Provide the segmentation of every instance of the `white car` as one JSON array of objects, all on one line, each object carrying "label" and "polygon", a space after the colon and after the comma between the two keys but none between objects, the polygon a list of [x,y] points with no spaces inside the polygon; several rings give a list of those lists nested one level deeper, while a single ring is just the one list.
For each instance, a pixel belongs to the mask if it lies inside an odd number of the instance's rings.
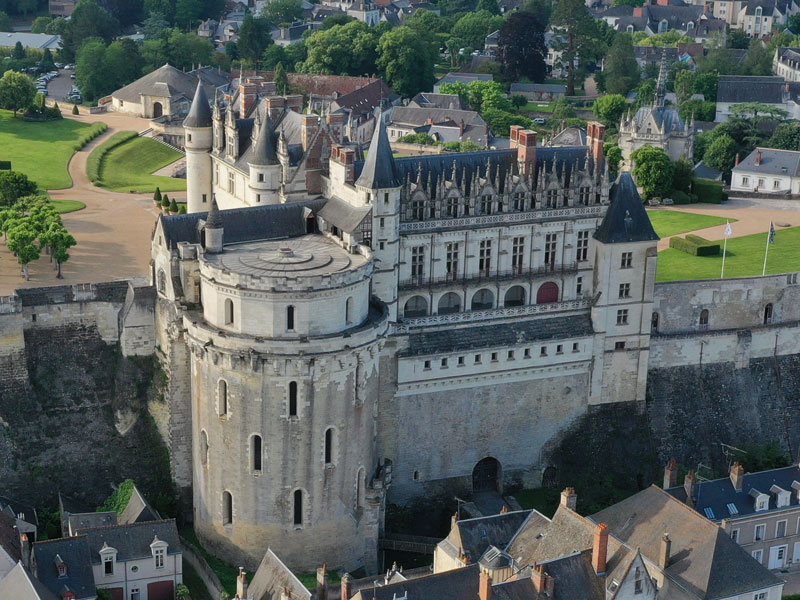
[{"label": "white car", "polygon": [[543,125],[546,123],[546,119],[545,119],[541,117],[538,117],[533,119],[533,122],[537,124]]}]

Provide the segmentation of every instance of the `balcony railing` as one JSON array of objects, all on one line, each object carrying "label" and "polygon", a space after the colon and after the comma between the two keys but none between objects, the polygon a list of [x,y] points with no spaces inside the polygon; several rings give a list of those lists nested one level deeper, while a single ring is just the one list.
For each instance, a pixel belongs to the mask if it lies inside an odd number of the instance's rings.
[{"label": "balcony railing", "polygon": [[577,272],[582,263],[587,268],[591,267],[588,262],[574,262],[555,265],[545,265],[534,267],[521,267],[508,270],[495,270],[470,273],[465,276],[452,273],[436,277],[425,275],[412,276],[401,280],[399,285],[401,289],[406,289],[424,287],[441,287],[461,284],[469,285],[506,280],[526,278],[530,279],[541,276],[553,276]]}]

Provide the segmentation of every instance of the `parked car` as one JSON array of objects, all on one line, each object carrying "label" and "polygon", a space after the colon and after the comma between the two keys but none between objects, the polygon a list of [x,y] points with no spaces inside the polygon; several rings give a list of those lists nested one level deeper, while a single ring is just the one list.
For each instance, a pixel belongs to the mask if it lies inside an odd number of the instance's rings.
[{"label": "parked car", "polygon": [[541,117],[538,117],[533,119],[533,122],[537,124],[543,125],[546,123],[546,119],[545,119]]}]

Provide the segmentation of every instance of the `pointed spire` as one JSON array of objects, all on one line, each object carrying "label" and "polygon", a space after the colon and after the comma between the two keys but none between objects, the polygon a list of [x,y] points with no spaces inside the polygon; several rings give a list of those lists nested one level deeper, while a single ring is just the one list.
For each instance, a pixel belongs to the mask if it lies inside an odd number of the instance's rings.
[{"label": "pointed spire", "polygon": [[371,189],[381,189],[398,187],[400,184],[397,178],[393,154],[387,135],[384,121],[381,112],[377,117],[377,124],[370,145],[367,158],[360,175],[355,185]]},{"label": "pointed spire", "polygon": [[665,100],[667,75],[666,54],[666,47],[663,52],[660,67],[656,88],[654,104],[654,108],[663,108]]},{"label": "pointed spire", "polygon": [[201,82],[198,77],[198,83],[192,104],[189,112],[183,123],[183,127],[191,127],[200,128],[211,127],[212,123],[212,117],[207,96]]},{"label": "pointed spire", "polygon": [[594,235],[595,239],[602,243],[657,242],[659,238],[652,226],[630,172],[623,172],[611,188],[610,195],[610,206]]},{"label": "pointed spire", "polygon": [[212,197],[211,207],[208,213],[206,220],[206,229],[219,229],[223,227],[221,215],[218,206],[215,194]]},{"label": "pointed spire", "polygon": [[253,165],[260,166],[277,165],[278,161],[276,149],[276,138],[270,118],[266,116],[264,125],[259,127],[259,135],[253,149],[253,157],[249,163]]}]

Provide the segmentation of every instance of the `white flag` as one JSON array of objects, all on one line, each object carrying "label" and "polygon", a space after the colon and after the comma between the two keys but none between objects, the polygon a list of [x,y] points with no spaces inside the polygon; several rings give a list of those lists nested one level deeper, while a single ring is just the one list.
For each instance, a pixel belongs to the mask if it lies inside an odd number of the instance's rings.
[{"label": "white flag", "polygon": [[730,237],[732,234],[732,230],[730,222],[727,222],[726,225],[725,233],[725,237]]}]

